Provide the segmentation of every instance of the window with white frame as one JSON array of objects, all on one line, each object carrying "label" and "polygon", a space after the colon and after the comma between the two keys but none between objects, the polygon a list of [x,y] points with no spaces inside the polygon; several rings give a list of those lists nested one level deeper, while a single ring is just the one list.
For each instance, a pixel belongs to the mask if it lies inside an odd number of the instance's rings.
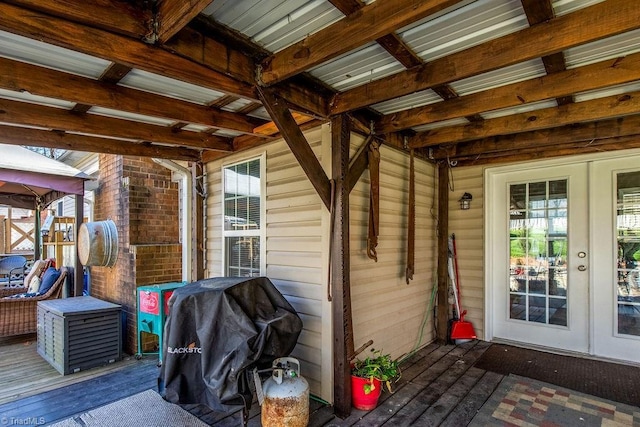
[{"label": "window with white frame", "polygon": [[256,158],[248,161],[223,167],[224,205],[224,223],[223,228],[225,275],[237,277],[256,277],[261,275],[261,240],[262,232],[261,227],[263,199],[261,180],[261,158]]}]

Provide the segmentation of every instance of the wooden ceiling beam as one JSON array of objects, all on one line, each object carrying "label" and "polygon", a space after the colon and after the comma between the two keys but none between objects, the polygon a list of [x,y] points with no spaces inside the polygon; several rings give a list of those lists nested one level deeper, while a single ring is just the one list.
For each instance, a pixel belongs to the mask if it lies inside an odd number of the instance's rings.
[{"label": "wooden ceiling beam", "polygon": [[331,193],[329,180],[320,163],[294,119],[288,108],[287,102],[282,99],[273,89],[267,88],[259,88],[259,93],[265,107],[276,124],[286,142],[302,168],[324,204],[329,209],[331,206]]},{"label": "wooden ceiling beam", "polygon": [[252,134],[255,127],[261,125],[264,121],[238,114],[130,88],[87,78],[0,57],[0,88],[69,101],[93,106],[97,106],[139,114],[214,127],[230,129],[247,134]]},{"label": "wooden ceiling beam", "polygon": [[10,0],[13,4],[23,8],[37,11],[78,23],[120,34],[140,40],[151,40],[153,36],[152,26],[153,16],[151,10],[139,7],[136,2],[130,2],[122,0],[104,0],[88,2],[84,0]]},{"label": "wooden ceiling beam", "polygon": [[161,158],[188,161],[201,161],[200,151],[188,148],[164,146],[143,142],[134,142],[115,139],[53,131],[16,127],[12,126],[0,125],[0,138],[4,144],[35,146],[41,147],[98,153],[128,155]]},{"label": "wooden ceiling beam", "polygon": [[146,141],[200,149],[232,151],[231,145],[228,139],[195,132],[183,131],[174,131],[168,126],[161,126],[90,114],[76,114],[60,108],[48,107],[4,99],[0,99],[0,122],[8,123],[23,126],[29,126],[109,137]]},{"label": "wooden ceiling beam", "polygon": [[[258,78],[265,86],[274,84],[319,64],[393,32],[414,21],[433,14],[457,3],[459,0],[430,0],[419,2],[412,0],[395,0],[393,1],[377,1],[363,7],[358,12],[349,15],[329,27],[309,35],[303,40],[288,47],[265,59],[262,63]],[[335,42],[340,39],[340,43]]]},{"label": "wooden ceiling beam", "polygon": [[611,59],[573,69],[483,91],[442,102],[385,115],[376,124],[376,133],[386,133],[406,129],[415,126],[462,117],[498,109],[518,106],[527,103],[567,96],[572,94],[630,82],[640,79],[640,54],[634,54],[626,57]]},{"label": "wooden ceiling beam", "polygon": [[432,153],[435,160],[471,158],[499,152],[519,150],[579,142],[587,143],[598,140],[640,134],[640,114],[618,118],[584,123],[579,123],[553,128],[507,135],[502,135],[484,139],[464,142],[439,149]]},{"label": "wooden ceiling beam", "polygon": [[[233,139],[233,151],[234,153],[263,145],[266,143],[282,137],[280,131],[271,134],[269,139],[254,137],[256,136],[244,135],[238,136]],[[301,131],[303,131],[318,127],[327,121],[314,119],[297,125]],[[207,152],[203,153],[203,162],[205,159],[214,160],[225,155],[211,151]],[[291,115],[295,118],[295,114]]]},{"label": "wooden ceiling beam", "polygon": [[238,80],[220,72],[164,50],[127,37],[72,22],[67,20],[14,6],[6,3],[0,3],[0,29],[6,31],[66,48],[142,70],[198,85],[214,90],[247,98],[253,100],[257,100],[257,94],[253,85]]},{"label": "wooden ceiling beam", "polygon": [[[635,0],[609,0],[574,12],[490,41],[407,70],[351,89],[336,95],[331,106],[331,114],[338,114],[448,83],[532,59],[553,54],[572,47],[640,28],[640,11]],[[381,4],[394,2],[380,2]]]},{"label": "wooden ceiling beam", "polygon": [[[555,16],[551,0],[521,0],[522,5],[530,25],[536,25],[554,18]],[[545,56],[541,58],[547,74],[550,74],[566,70],[566,62],[562,51],[554,54]],[[573,102],[573,96],[565,96],[556,99],[559,106]]]},{"label": "wooden ceiling beam", "polygon": [[457,167],[522,162],[528,162],[556,157],[573,156],[581,154],[598,153],[609,151],[615,151],[627,149],[640,148],[640,135],[632,135],[627,136],[598,140],[591,143],[578,142],[538,148],[531,148],[523,150],[513,151],[509,151],[478,156],[471,158],[462,158],[457,160]]},{"label": "wooden ceiling beam", "polygon": [[[382,36],[375,41],[382,47],[405,67],[410,68],[414,66],[421,65],[423,62],[403,40],[395,33],[392,33]],[[359,0],[328,0],[346,16],[351,15],[365,6],[366,5]]]},{"label": "wooden ceiling beam", "polygon": [[156,16],[157,28],[157,41],[162,44],[166,43],[170,39],[184,27],[210,4],[212,0],[191,0],[187,1],[181,0],[162,0],[158,2],[158,7]]},{"label": "wooden ceiling beam", "polygon": [[253,60],[243,53],[226,45],[218,40],[208,37],[197,31],[187,27],[182,30],[165,43],[163,47],[178,55],[225,74],[232,76],[240,81],[251,85],[255,83],[255,64]]},{"label": "wooden ceiling beam", "polygon": [[486,120],[482,122],[459,126],[452,126],[434,129],[416,134],[411,141],[410,146],[415,148],[434,146],[442,144],[453,143],[500,135],[511,134],[555,127],[580,122],[586,122],[607,119],[615,117],[636,114],[640,112],[640,92],[634,92],[621,95],[616,95],[555,107],[543,109]]}]

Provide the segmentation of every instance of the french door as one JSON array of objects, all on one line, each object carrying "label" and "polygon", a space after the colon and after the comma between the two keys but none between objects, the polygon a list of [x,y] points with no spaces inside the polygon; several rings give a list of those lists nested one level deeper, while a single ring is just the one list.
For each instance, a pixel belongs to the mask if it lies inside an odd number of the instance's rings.
[{"label": "french door", "polygon": [[491,195],[489,213],[491,217],[490,266],[493,300],[493,337],[566,350],[587,352],[589,347],[587,251],[588,247],[587,186],[587,164],[573,164],[526,171],[515,171],[491,174]]},{"label": "french door", "polygon": [[635,362],[640,351],[640,157],[610,159],[567,164],[552,163],[541,168],[529,169],[498,168],[487,173],[487,260],[489,337]]},{"label": "french door", "polygon": [[640,157],[626,158],[594,162],[592,172],[592,185],[591,212],[593,212],[591,224],[593,240],[593,261],[598,267],[593,270],[592,275],[594,302],[593,337],[593,353],[600,356],[637,362],[640,354]]}]

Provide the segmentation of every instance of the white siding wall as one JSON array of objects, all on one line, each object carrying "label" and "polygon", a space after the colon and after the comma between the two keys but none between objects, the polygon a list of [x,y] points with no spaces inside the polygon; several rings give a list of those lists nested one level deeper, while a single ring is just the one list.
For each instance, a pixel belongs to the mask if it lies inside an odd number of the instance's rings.
[{"label": "white siding wall", "polygon": [[[369,175],[367,169],[351,193],[350,201],[351,289],[354,338],[356,349],[370,339],[374,341],[372,348],[381,350],[397,358],[433,340],[433,311],[427,312],[435,279],[436,258],[435,245],[435,222],[431,214],[437,214],[437,203],[434,199],[434,166],[424,161],[415,159],[416,193],[416,207],[415,268],[414,279],[407,285],[405,279],[408,213],[409,155],[382,145],[380,151],[380,222],[379,243],[377,248],[378,262],[369,259],[366,254],[369,200]],[[352,136],[352,146],[354,150],[361,144],[362,138]],[[423,338],[419,341],[421,327],[424,317],[428,316]],[[367,356],[368,349],[361,356]]]},{"label": "white siding wall", "polygon": [[[351,288],[355,348],[372,338],[374,347],[399,357],[434,340],[432,311],[427,312],[435,279],[435,221],[432,216],[437,210],[434,194],[434,166],[416,158],[416,254],[414,278],[408,286],[405,281],[409,159],[408,154],[381,146],[380,229],[377,264],[366,256],[366,246],[369,200],[369,178],[366,170],[351,193],[350,202]],[[303,375],[309,381],[312,393],[332,402],[332,353],[331,306],[327,299],[327,278],[329,214],[284,141],[277,141],[259,149],[250,150],[229,158],[207,164],[206,256],[207,277],[222,276],[222,166],[266,154],[266,274],[303,318],[304,328],[293,355],[301,360]],[[330,177],[330,127],[326,125],[304,134]],[[353,155],[364,139],[354,135],[351,140]],[[428,319],[422,335],[420,329],[426,315]]]},{"label": "white siding wall", "polygon": [[[451,180],[453,191],[449,192],[449,234],[455,233],[462,310],[466,309],[468,313],[465,319],[471,322],[479,339],[484,339],[484,229],[484,201],[483,180],[484,168],[479,166],[473,167],[453,168]],[[461,210],[458,201],[466,191],[472,195],[471,208],[467,210]]]},{"label": "white siding wall", "polygon": [[[314,189],[284,141],[280,140],[259,149],[250,150],[217,162],[211,162],[206,165],[207,181],[206,258],[206,277],[215,277],[223,275],[222,256],[222,168],[225,164],[234,163],[259,156],[266,152],[266,275],[298,312],[303,321],[303,329],[293,354],[301,363],[302,375],[309,381],[311,393],[328,401],[332,400],[332,384],[331,309],[326,297],[328,234],[328,212]],[[326,171],[330,171],[330,134],[328,126],[322,126],[304,134]]]}]

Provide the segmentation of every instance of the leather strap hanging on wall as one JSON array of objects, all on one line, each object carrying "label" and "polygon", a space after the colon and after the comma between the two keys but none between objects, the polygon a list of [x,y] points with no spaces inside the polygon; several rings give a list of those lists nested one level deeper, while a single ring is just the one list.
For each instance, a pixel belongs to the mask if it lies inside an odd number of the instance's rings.
[{"label": "leather strap hanging on wall", "polygon": [[408,222],[407,249],[406,283],[409,284],[413,278],[415,258],[415,179],[414,156],[414,150],[410,149],[409,190]]},{"label": "leather strap hanging on wall", "polygon": [[367,256],[377,262],[377,255],[376,248],[378,243],[379,227],[379,169],[380,159],[379,144],[372,140],[368,149],[368,163],[370,179],[370,196],[369,217],[367,247]]}]

